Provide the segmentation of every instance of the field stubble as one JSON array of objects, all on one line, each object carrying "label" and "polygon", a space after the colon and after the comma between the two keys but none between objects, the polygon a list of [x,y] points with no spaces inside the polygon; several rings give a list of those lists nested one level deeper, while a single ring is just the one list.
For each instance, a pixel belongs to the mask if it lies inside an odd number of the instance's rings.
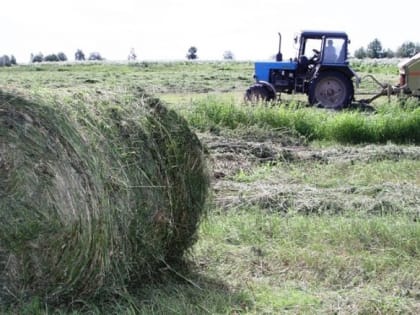
[{"label": "field stubble", "polygon": [[[316,123],[324,113],[306,116],[308,112],[303,108],[295,114],[291,111],[285,114],[295,117],[294,125],[298,129],[250,125],[222,120],[216,123],[200,116],[196,105],[201,103],[203,108],[230,110],[230,118],[247,118],[244,114],[257,112],[258,108],[235,111],[247,86],[252,83],[252,63],[141,63],[130,65],[107,65],[95,64],[67,66],[45,65],[15,68],[0,72],[0,79],[11,85],[37,90],[45,88],[72,93],[92,89],[98,93],[119,93],[125,90],[122,86],[141,86],[167,101],[170,107],[185,115],[206,148],[212,176],[212,193],[209,213],[199,229],[199,239],[189,256],[188,270],[175,270],[168,266],[161,269],[161,279],[108,301],[75,301],[75,310],[71,314],[297,314],[420,314],[420,147],[412,144],[373,143],[343,144],[333,141],[315,143],[298,132],[312,127],[305,119],[313,117]],[[21,314],[67,314],[70,307],[54,310],[36,299],[22,302],[17,308]],[[395,82],[394,68],[360,64],[356,70],[380,74],[384,80]],[[285,97],[287,104],[302,103],[302,98],[296,99]],[[261,110],[264,117],[270,118],[273,112]],[[349,114],[356,123],[359,114]],[[226,99],[235,106],[223,106]],[[349,124],[349,136],[355,126]],[[392,121],[392,111],[387,117]],[[217,98],[208,98],[211,93]]]},{"label": "field stubble", "polygon": [[420,150],[417,146],[378,145],[318,147],[293,144],[285,146],[284,141],[276,142],[272,138],[268,141],[260,142],[216,136],[201,135],[201,139],[209,147],[213,167],[215,200],[217,207],[228,209],[247,206],[256,206],[276,212],[285,213],[292,211],[299,213],[313,213],[344,214],[349,211],[356,213],[360,211],[379,214],[400,213],[420,215],[419,181],[420,175]]},{"label": "field stubble", "polygon": [[388,144],[351,146],[337,145],[309,145],[300,139],[281,132],[265,137],[252,133],[227,131],[225,135],[206,133],[199,134],[201,140],[208,147],[213,173],[213,199],[215,210],[203,225],[201,237],[194,253],[196,261],[210,274],[223,278],[233,292],[246,292],[252,302],[242,307],[241,312],[255,314],[416,314],[420,309],[419,246],[420,222],[420,150],[418,146]]}]

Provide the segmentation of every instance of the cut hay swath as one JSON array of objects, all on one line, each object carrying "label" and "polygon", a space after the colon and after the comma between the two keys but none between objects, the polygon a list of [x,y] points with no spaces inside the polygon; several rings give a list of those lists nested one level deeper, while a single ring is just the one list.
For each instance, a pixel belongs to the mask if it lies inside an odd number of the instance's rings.
[{"label": "cut hay swath", "polygon": [[195,241],[197,228],[204,211],[208,185],[208,178],[200,142],[187,126],[186,122],[173,111],[166,109],[157,99],[145,95],[141,90],[118,94],[90,91],[71,93],[45,91],[30,95],[26,93],[11,93],[2,90],[0,97],[0,303],[27,296],[37,296],[48,302],[61,302],[94,296],[108,290],[127,287],[152,274],[162,263],[180,259]]}]

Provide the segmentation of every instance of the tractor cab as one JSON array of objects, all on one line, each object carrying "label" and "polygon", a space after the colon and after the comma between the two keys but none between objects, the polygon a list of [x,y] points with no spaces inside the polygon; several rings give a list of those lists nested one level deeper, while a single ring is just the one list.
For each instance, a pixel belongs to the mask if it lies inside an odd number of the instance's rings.
[{"label": "tractor cab", "polygon": [[325,65],[338,66],[347,66],[348,64],[347,58],[348,52],[348,46],[349,41],[346,33],[342,32],[329,32],[307,31],[303,31],[301,34],[299,39],[295,37],[295,41],[299,42],[298,63],[304,63]]}]

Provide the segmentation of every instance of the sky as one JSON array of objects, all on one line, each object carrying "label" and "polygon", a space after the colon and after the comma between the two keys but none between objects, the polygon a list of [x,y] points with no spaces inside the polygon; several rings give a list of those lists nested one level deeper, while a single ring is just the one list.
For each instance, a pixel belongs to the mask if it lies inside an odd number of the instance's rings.
[{"label": "sky", "polygon": [[420,34],[418,30],[418,15],[420,3],[402,0],[392,2],[371,0],[359,1],[319,0],[315,1],[293,0],[76,0],[67,1],[47,0],[12,0],[2,2],[0,9],[0,27],[1,31],[0,54],[14,55],[19,63],[25,63],[29,61],[31,53],[48,55],[53,53],[64,52],[69,60],[74,60],[74,53],[80,48],[87,56],[92,52],[98,52],[108,60],[126,60],[131,48],[135,50],[138,60],[152,61],[167,60],[185,60],[189,47],[196,47],[199,60],[221,60],[225,51],[231,51],[236,60],[267,60],[278,51],[278,32],[282,33],[282,50],[284,59],[295,57],[296,53],[293,39],[299,31],[307,29],[345,31],[351,40],[350,51],[366,46],[377,37],[385,49],[396,50],[398,46],[407,41],[420,42]]}]

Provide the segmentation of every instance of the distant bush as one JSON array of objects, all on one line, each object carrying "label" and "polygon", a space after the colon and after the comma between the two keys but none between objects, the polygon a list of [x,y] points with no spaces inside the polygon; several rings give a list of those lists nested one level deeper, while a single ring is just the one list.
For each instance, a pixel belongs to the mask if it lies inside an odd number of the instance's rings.
[{"label": "distant bush", "polygon": [[358,59],[362,59],[367,57],[367,55],[366,50],[362,47],[361,47],[354,52],[354,57]]},{"label": "distant bush", "polygon": [[42,53],[39,53],[36,55],[31,54],[31,61],[32,63],[41,62],[44,60],[44,57]]},{"label": "distant bush", "polygon": [[85,55],[81,49],[78,49],[75,54],[75,60],[78,61],[84,61],[85,59]]},{"label": "distant bush", "polygon": [[0,56],[0,66],[10,66],[12,65],[10,57],[6,55],[2,55],[4,56]]},{"label": "distant bush", "polygon": [[59,52],[57,55],[57,56],[60,62],[61,61],[66,61],[68,60],[66,55],[62,52]]},{"label": "distant bush", "polygon": [[0,56],[0,67],[5,66],[9,67],[17,64],[16,59],[13,54],[9,57],[8,55],[2,55],[4,56]]},{"label": "distant bush", "polygon": [[33,54],[31,54],[31,61],[32,63],[43,62],[55,62],[66,61],[68,60],[66,55],[62,52],[60,52],[57,54],[49,54],[45,56],[40,52],[39,53],[35,55]]},{"label": "distant bush", "polygon": [[57,55],[55,54],[50,54],[46,56],[45,56],[43,60],[43,61],[50,62],[55,62],[59,61],[59,59]]},{"label": "distant bush", "polygon": [[234,60],[234,55],[232,51],[228,50],[229,51],[225,51],[223,55],[224,60]]},{"label": "distant bush", "polygon": [[99,52],[94,52],[90,53],[88,60],[103,60],[103,58]]},{"label": "distant bush", "polygon": [[420,43],[415,44],[414,42],[408,41],[406,42],[405,42],[399,47],[398,47],[396,55],[399,57],[405,58],[414,56],[416,53],[420,52]]}]

